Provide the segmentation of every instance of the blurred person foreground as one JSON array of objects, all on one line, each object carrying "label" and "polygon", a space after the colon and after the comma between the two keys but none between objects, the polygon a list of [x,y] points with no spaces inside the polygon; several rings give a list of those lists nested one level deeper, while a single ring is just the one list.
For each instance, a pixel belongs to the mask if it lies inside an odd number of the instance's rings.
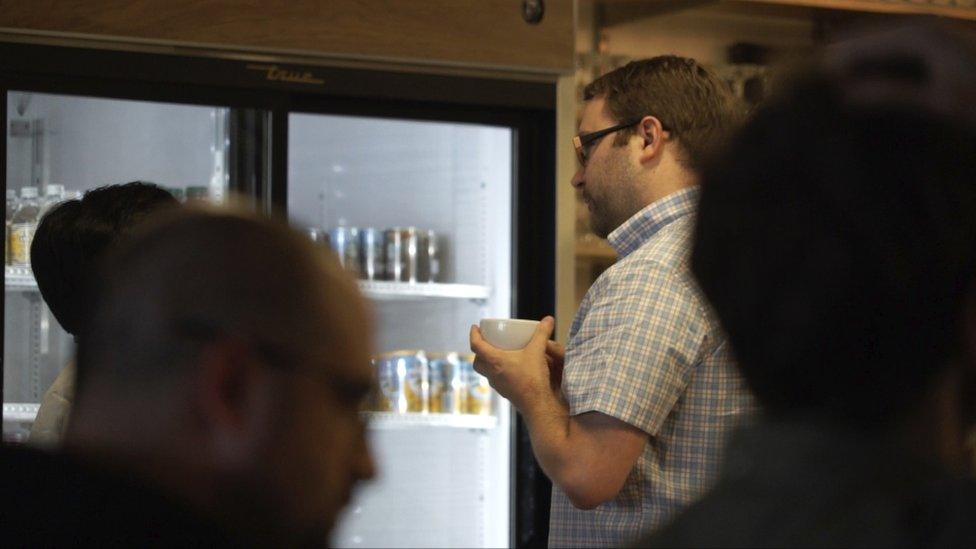
[{"label": "blurred person foreground", "polygon": [[[101,255],[153,212],[178,205],[177,201],[169,192],[152,183],[136,182],[106,186],[88,191],[82,198],[64,201],[52,208],[41,219],[30,247],[30,264],[41,294],[57,321],[67,333],[76,336],[83,325],[87,324],[89,312],[85,306],[82,289],[91,276]],[[42,447],[55,448],[63,438],[74,397],[75,365],[71,362],[63,367],[52,385],[45,393],[30,435],[30,444]]]},{"label": "blurred person foreground", "polygon": [[693,271],[730,338],[741,371],[765,410],[762,418],[733,437],[717,486],[643,546],[976,546],[976,485],[967,478],[966,433],[973,427],[976,390],[976,98],[976,49],[952,29],[915,24],[856,37],[827,49],[817,64],[762,110],[703,176],[700,215],[694,238]]},{"label": "blurred person foreground", "polygon": [[191,210],[160,213],[104,259],[92,301],[91,318],[79,331],[77,401],[61,455],[16,448],[3,448],[5,501],[4,542],[13,545],[322,546],[356,483],[374,473],[358,409],[371,385],[369,319],[358,289],[333,256],[315,250],[309,241],[282,225],[241,213]]}]

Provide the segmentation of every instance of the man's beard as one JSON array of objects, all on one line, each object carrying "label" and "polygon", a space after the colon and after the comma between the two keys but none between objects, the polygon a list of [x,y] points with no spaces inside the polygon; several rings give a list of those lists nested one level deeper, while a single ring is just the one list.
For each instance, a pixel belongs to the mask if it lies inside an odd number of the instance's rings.
[{"label": "man's beard", "polygon": [[[589,222],[592,232],[601,238],[605,238],[617,228],[630,218],[639,208],[634,209],[633,213],[621,213],[624,208],[622,205],[612,203],[610,199],[598,201],[594,201],[592,197],[584,191],[584,198],[590,206],[589,210],[590,216]],[[621,199],[625,203],[629,200]],[[618,192],[625,193],[622,189]]]},{"label": "man's beard", "polygon": [[607,219],[607,215],[599,205],[589,196],[584,193],[585,199],[589,207],[589,224],[592,232],[601,238],[606,238],[613,229],[608,227],[609,223]]}]

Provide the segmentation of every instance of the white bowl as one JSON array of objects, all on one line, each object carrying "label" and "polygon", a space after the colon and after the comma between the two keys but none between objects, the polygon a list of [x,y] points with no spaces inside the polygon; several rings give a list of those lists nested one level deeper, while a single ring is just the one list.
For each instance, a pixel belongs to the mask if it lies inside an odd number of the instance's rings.
[{"label": "white bowl", "polygon": [[489,344],[504,350],[518,350],[524,348],[531,339],[540,321],[517,319],[481,319],[479,326],[482,335]]}]

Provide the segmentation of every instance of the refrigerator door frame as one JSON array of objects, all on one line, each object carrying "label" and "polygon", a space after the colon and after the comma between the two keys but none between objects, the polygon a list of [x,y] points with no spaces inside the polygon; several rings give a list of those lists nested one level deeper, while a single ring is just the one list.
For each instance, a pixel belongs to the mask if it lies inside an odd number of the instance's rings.
[{"label": "refrigerator door frame", "polygon": [[[282,56],[209,52],[205,55],[183,55],[179,49],[164,53],[94,48],[83,42],[66,46],[5,40],[0,35],[0,91],[5,96],[11,90],[225,107],[263,111],[259,116],[234,118],[232,144],[249,153],[232,161],[232,188],[252,197],[263,210],[282,217],[287,214],[288,113],[299,112],[490,124],[513,128],[513,210],[512,304],[515,317],[537,319],[555,311],[555,128],[556,78],[523,79],[499,76],[429,73],[292,63]],[[547,544],[550,484],[535,461],[523,423],[516,413],[513,423],[511,542],[513,547],[539,547]],[[0,191],[6,191],[7,138],[0,140]],[[6,132],[8,116],[5,98],[0,109],[0,123]],[[0,354],[0,373],[4,366]]]}]

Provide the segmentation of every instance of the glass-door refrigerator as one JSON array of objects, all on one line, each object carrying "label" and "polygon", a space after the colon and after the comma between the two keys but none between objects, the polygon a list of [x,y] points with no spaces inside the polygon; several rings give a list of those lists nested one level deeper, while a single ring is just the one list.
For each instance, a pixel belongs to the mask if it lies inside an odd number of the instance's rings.
[{"label": "glass-door refrigerator", "polygon": [[[80,199],[85,192],[108,184],[141,181],[153,182],[169,190],[178,199],[221,201],[228,190],[227,157],[227,127],[229,111],[226,107],[115,99],[10,89],[6,93],[6,200],[3,393],[3,441],[27,442],[42,399],[64,367],[72,360],[73,338],[60,327],[40,293],[30,265],[30,246],[41,217],[64,201]],[[32,439],[40,445],[47,444],[36,436]]]},{"label": "glass-door refrigerator", "polygon": [[533,459],[526,434],[515,412],[474,372],[467,339],[470,326],[487,317],[540,318],[554,308],[554,179],[555,79],[543,75],[471,74],[295,63],[276,57],[214,52],[193,56],[168,53],[0,41],[0,91],[3,95],[4,190],[8,192],[7,262],[4,298],[3,431],[5,444],[27,442],[39,402],[61,368],[71,359],[72,343],[45,307],[29,268],[10,231],[29,239],[29,207],[37,192],[38,210],[97,186],[136,180],[156,182],[186,200],[219,200],[236,193],[255,209],[281,217],[338,258],[358,282],[373,311],[376,391],[363,411],[379,475],[358,491],[330,541],[340,547],[488,547],[545,545],[549,486]]},{"label": "glass-door refrigerator", "polygon": [[472,369],[467,340],[469,326],[483,317],[511,317],[513,129],[479,124],[293,112],[289,118],[289,217],[297,224],[323,236],[361,282],[364,294],[373,300],[379,392],[368,416],[372,446],[380,473],[377,480],[358,493],[333,541],[340,547],[495,547],[507,545],[509,537],[511,410]]}]

